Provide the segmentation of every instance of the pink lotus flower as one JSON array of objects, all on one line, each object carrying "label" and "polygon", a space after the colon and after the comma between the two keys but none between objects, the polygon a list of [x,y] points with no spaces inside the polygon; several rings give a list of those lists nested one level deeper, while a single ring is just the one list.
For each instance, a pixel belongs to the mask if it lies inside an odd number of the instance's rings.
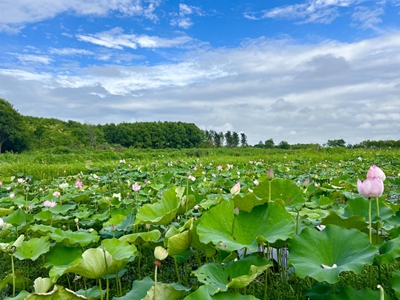
[{"label": "pink lotus flower", "polygon": [[367,173],[367,178],[380,178],[383,182],[386,178],[386,176],[385,174],[380,168],[375,165],[374,165],[372,166],[371,166]]},{"label": "pink lotus flower", "polygon": [[239,194],[241,188],[240,183],[241,182],[237,182],[231,189],[230,191],[233,196],[237,195],[238,194]]},{"label": "pink lotus flower", "polygon": [[357,184],[358,192],[363,196],[367,198],[376,197],[377,197],[381,196],[384,190],[384,186],[383,182],[381,178],[375,177],[373,178],[367,178],[366,180],[362,181],[358,179]]},{"label": "pink lotus flower", "polygon": [[274,173],[272,168],[270,168],[267,173],[267,176],[268,180],[272,180],[274,177]]},{"label": "pink lotus flower", "polygon": [[57,198],[60,197],[60,192],[56,191],[54,193],[53,191],[53,196]]},{"label": "pink lotus flower", "polygon": [[76,181],[75,183],[75,187],[78,188],[82,189],[83,185],[83,182],[81,181]]},{"label": "pink lotus flower", "polygon": [[46,207],[51,208],[56,206],[57,204],[57,203],[53,201],[45,200],[43,205]]},{"label": "pink lotus flower", "polygon": [[134,192],[138,192],[141,188],[141,186],[137,183],[135,183],[132,185],[132,189]]}]

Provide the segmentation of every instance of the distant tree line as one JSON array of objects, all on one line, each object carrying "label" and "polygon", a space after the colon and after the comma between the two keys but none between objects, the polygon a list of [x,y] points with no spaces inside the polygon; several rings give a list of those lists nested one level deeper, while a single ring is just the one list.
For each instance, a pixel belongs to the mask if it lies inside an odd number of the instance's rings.
[{"label": "distant tree line", "polygon": [[[0,98],[0,153],[7,151],[20,152],[27,150],[34,150],[64,147],[66,149],[123,147],[163,149],[167,148],[192,148],[227,147],[231,148],[238,147],[249,147],[246,133],[233,131],[219,132],[212,130],[201,130],[194,123],[174,122],[144,122],[97,125],[72,121],[63,121],[53,118],[43,118],[20,115],[8,101]],[[359,144],[346,146],[344,139],[329,140],[323,147],[373,148],[400,148],[400,141],[391,140],[387,141],[365,141]],[[253,147],[269,149],[273,148],[288,149],[321,148],[320,144],[299,144],[291,145],[286,141],[282,141],[276,145],[272,138],[254,145]]]}]

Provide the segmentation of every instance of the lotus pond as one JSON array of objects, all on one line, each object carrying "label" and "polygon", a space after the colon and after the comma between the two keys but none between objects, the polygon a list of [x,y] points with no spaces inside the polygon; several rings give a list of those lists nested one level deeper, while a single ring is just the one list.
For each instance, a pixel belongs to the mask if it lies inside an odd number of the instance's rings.
[{"label": "lotus pond", "polygon": [[[265,157],[238,161],[231,158],[215,160],[208,158],[160,159],[144,163],[134,159],[115,160],[112,167],[92,166],[81,172],[48,179],[39,178],[23,173],[0,177],[0,256],[0,299],[154,299],[161,300],[230,299],[400,299],[400,201],[399,154],[395,151],[349,153],[345,159],[328,157],[320,161],[304,156],[287,156],[283,152],[281,160],[273,162]],[[364,180],[371,165],[379,166],[386,175],[383,195],[372,198],[365,197],[358,192],[357,179]]]}]

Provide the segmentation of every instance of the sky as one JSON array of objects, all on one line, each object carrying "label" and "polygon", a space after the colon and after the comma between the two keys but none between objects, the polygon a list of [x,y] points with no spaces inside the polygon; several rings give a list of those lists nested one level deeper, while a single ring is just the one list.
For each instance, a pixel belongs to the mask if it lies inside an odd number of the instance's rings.
[{"label": "sky", "polygon": [[342,139],[351,145],[366,140],[400,140],[400,0],[373,1],[361,0],[134,0],[0,0],[0,98],[6,99],[23,115],[78,121],[82,123],[98,124],[130,122],[177,121],[193,123],[204,130],[245,132],[250,145],[272,138],[277,145],[282,140],[291,143],[325,143],[329,140]]}]

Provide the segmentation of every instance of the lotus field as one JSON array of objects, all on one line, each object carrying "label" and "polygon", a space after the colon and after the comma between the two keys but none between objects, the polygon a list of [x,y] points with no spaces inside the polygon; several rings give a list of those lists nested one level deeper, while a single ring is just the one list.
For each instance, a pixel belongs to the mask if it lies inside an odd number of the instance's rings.
[{"label": "lotus field", "polygon": [[328,156],[320,160],[304,155],[288,155],[282,152],[280,160],[273,161],[266,156],[249,159],[229,157],[218,159],[205,158],[159,159],[146,162],[133,159],[113,160],[111,169],[93,166],[81,172],[48,179],[17,172],[12,176],[2,174],[0,185],[0,248],[1,252],[0,299],[150,299],[165,300],[230,299],[400,299],[400,202],[399,155],[395,150],[385,152],[349,152],[344,160],[340,155]]}]

